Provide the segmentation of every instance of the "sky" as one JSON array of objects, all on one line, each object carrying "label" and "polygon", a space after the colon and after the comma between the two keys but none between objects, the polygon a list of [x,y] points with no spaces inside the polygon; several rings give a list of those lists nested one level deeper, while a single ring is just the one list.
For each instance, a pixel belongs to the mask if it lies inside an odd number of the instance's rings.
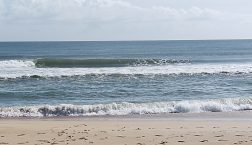
[{"label": "sky", "polygon": [[252,38],[252,0],[0,0],[0,41],[100,41],[123,40],[182,40],[201,39],[248,39]]}]

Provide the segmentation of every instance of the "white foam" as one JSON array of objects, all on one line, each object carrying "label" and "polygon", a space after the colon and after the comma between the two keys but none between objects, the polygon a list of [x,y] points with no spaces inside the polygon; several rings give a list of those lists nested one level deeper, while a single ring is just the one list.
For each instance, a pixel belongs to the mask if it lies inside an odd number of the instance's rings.
[{"label": "white foam", "polygon": [[252,97],[246,97],[242,98],[231,98],[211,100],[200,100],[169,102],[140,103],[130,103],[126,102],[120,103],[102,104],[88,105],[74,105],[70,104],[52,105],[48,105],[28,106],[20,107],[16,106],[12,107],[6,107],[0,108],[0,117],[19,117],[23,116],[30,117],[55,116],[86,116],[109,115],[118,115],[141,114],[149,114],[172,113],[188,113],[211,112],[222,112],[233,111],[252,110]]},{"label": "white foam", "polygon": [[20,68],[33,68],[35,67],[35,63],[33,61],[29,60],[3,60],[5,61],[0,61],[0,69],[5,69]]},{"label": "white foam", "polygon": [[156,75],[161,74],[159,75],[168,74],[186,74],[209,73],[213,74],[216,73],[252,73],[252,63],[242,64],[177,64],[157,66],[148,66],[126,67],[115,67],[93,68],[37,68],[32,60],[9,60],[7,61],[0,61],[0,78],[4,78],[8,79],[10,78],[31,77],[31,76],[48,77],[74,76],[78,75],[79,76],[92,74],[97,75],[101,74],[106,75],[117,74],[134,75],[138,74],[145,75]]}]

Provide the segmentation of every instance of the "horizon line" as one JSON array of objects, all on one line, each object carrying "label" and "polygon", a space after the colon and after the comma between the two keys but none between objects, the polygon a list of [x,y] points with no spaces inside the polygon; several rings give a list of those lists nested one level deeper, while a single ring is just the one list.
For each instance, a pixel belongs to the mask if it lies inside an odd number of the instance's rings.
[{"label": "horizon line", "polygon": [[25,40],[15,41],[17,40],[11,41],[13,40],[7,41],[0,41],[0,43],[11,42],[133,42],[150,41],[221,41],[238,40],[252,40],[252,38],[232,38],[228,39],[148,39],[144,40],[143,38],[143,40],[139,39],[140,40]]}]

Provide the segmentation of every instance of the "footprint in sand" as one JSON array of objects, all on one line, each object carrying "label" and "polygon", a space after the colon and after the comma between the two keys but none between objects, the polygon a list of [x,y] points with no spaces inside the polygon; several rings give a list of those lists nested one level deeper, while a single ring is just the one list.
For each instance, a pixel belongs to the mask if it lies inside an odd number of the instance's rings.
[{"label": "footprint in sand", "polygon": [[78,139],[82,140],[88,140],[88,139],[84,137],[82,137]]},{"label": "footprint in sand", "polygon": [[154,136],[159,137],[164,136],[162,135],[156,135]]},{"label": "footprint in sand", "polygon": [[57,141],[60,142],[66,142],[63,140],[59,140],[61,141]]},{"label": "footprint in sand", "polygon": [[177,141],[180,143],[184,143],[186,141],[181,140]]},{"label": "footprint in sand", "polygon": [[54,145],[59,143],[53,142],[52,141],[51,145]]},{"label": "footprint in sand", "polygon": [[37,140],[38,142],[49,143],[51,142],[47,140]]},{"label": "footprint in sand", "polygon": [[193,136],[198,136],[196,137],[200,136],[204,136],[202,135],[197,134]]},{"label": "footprint in sand", "polygon": [[240,136],[238,137],[243,136],[245,135],[243,135],[238,134],[234,136]]},{"label": "footprint in sand", "polygon": [[167,144],[169,142],[165,141],[162,141],[158,144]]},{"label": "footprint in sand", "polygon": [[37,133],[38,135],[43,134],[47,134],[45,133]]},{"label": "footprint in sand", "polygon": [[62,132],[58,132],[57,135],[60,136],[61,136],[67,132],[63,131],[60,131]]},{"label": "footprint in sand", "polygon": [[144,138],[146,136],[138,136],[135,138]]},{"label": "footprint in sand", "polygon": [[216,137],[223,137],[225,135],[216,135],[218,136],[213,136]]},{"label": "footprint in sand", "polygon": [[117,136],[115,137],[125,138],[127,136]]},{"label": "footprint in sand", "polygon": [[74,136],[69,135],[67,138],[68,139],[70,139],[74,137]]},{"label": "footprint in sand", "polygon": [[76,141],[76,139],[71,139],[71,141]]},{"label": "footprint in sand", "polygon": [[229,140],[222,139],[217,140],[220,141],[227,141]]}]

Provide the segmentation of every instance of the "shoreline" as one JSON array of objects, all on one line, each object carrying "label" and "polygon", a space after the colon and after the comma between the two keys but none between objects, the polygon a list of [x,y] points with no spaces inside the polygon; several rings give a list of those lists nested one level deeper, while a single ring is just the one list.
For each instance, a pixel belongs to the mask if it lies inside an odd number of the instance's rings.
[{"label": "shoreline", "polygon": [[[135,117],[139,116],[143,117],[148,116],[182,116],[177,114],[203,114],[204,117],[209,111],[209,114],[213,113],[226,112],[241,112],[252,111],[251,97],[235,97],[233,98],[205,99],[185,100],[178,101],[150,102],[147,101],[142,103],[118,102],[113,102],[101,104],[59,104],[50,104],[31,105],[25,106],[24,104],[20,106],[6,106],[0,107],[0,118],[3,117],[26,117],[31,118],[35,117],[66,116],[74,117],[76,116],[85,117],[102,116],[100,117],[120,116],[131,117],[131,116]],[[191,116],[198,116],[196,115],[188,115]]]},{"label": "shoreline", "polygon": [[186,120],[184,121],[191,120],[218,120],[222,120],[226,121],[231,120],[252,120],[252,110],[248,110],[244,111],[238,111],[218,112],[210,112],[190,113],[173,113],[153,114],[144,114],[118,115],[104,115],[84,116],[62,116],[42,117],[0,117],[0,121],[3,120],[169,120]]}]

